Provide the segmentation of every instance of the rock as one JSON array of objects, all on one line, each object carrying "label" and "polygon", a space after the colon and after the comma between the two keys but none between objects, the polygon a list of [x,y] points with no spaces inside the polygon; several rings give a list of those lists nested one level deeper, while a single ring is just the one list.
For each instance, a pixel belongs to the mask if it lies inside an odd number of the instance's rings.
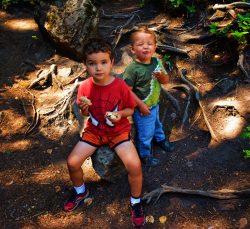
[{"label": "rock", "polygon": [[97,174],[103,179],[110,182],[113,182],[122,176],[126,174],[126,171],[124,166],[122,162],[115,152],[116,151],[112,150],[107,146],[101,146],[101,147],[97,149],[95,153],[91,156],[93,167]]},{"label": "rock", "polygon": [[64,53],[70,57],[76,60],[80,61],[82,57],[82,50],[84,41],[88,38],[95,35],[97,30],[98,18],[98,13],[96,7],[92,4],[91,0],[60,0],[54,2],[54,5],[50,3],[41,2],[35,13],[35,19],[41,31],[45,33],[48,38],[54,43],[58,50]]}]

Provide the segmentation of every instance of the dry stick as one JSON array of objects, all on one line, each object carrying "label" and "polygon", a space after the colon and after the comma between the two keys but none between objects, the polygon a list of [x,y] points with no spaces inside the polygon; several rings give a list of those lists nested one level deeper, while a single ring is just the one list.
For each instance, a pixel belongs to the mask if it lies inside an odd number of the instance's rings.
[{"label": "dry stick", "polygon": [[49,70],[43,71],[43,70],[38,72],[38,77],[40,74],[40,77],[39,77],[33,81],[31,83],[28,88],[29,89],[31,88],[40,81],[44,79],[47,80],[50,75],[55,72],[56,66],[57,65],[53,64],[51,65]]},{"label": "dry stick", "polygon": [[241,191],[236,190],[224,189],[216,191],[217,190],[207,190],[209,191],[200,190],[184,189],[176,187],[170,186],[165,185],[167,184],[163,184],[161,188],[156,189],[144,195],[143,195],[142,199],[148,203],[152,202],[150,201],[155,198],[154,205],[164,193],[177,193],[193,195],[197,195],[209,197],[222,200],[231,199],[242,197],[250,195],[250,189],[241,190]]},{"label": "dry stick", "polygon": [[188,54],[188,51],[181,49],[171,46],[167,45],[158,45],[157,47],[161,49],[162,49],[174,52],[181,54]]},{"label": "dry stick", "polygon": [[225,9],[240,8],[250,8],[250,3],[242,2],[232,2],[234,3],[226,4],[216,4],[213,6],[213,10],[221,9]]},{"label": "dry stick", "polygon": [[187,71],[183,69],[179,71],[181,76],[181,79],[186,83],[192,88],[193,88],[195,92],[195,96],[196,100],[197,100],[202,112],[204,120],[206,124],[211,135],[211,138],[217,142],[220,142],[216,135],[215,134],[211,126],[205,113],[205,111],[201,102],[201,96],[199,91],[197,87],[190,82],[190,81],[185,78],[184,73],[185,72]]},{"label": "dry stick", "polygon": [[244,55],[242,52],[239,56],[239,58],[237,64],[240,68],[244,74],[249,80],[250,78],[250,77],[248,73],[245,69],[243,64],[244,62]]}]

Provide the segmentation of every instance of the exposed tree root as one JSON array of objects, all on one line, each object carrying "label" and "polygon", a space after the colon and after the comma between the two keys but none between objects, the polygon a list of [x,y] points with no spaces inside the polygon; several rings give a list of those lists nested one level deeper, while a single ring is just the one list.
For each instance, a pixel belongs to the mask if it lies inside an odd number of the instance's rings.
[{"label": "exposed tree root", "polygon": [[65,96],[54,105],[55,106],[50,109],[52,110],[46,113],[43,113],[43,115],[50,113],[52,113],[53,114],[47,117],[46,116],[47,121],[54,119],[59,116],[62,116],[65,112],[70,103],[71,100],[74,92],[78,85],[78,79],[76,79],[74,84],[73,86],[67,94],[66,96]]},{"label": "exposed tree root", "polygon": [[57,65],[53,64],[51,65],[49,70],[42,70],[38,72],[37,76],[38,78],[32,81],[28,88],[29,88],[29,89],[34,87],[39,82],[42,80],[48,81],[49,78],[52,77],[52,73],[55,73],[56,67],[56,66]]},{"label": "exposed tree root", "polygon": [[248,80],[250,80],[250,77],[248,73],[244,67],[244,55],[242,52],[239,56],[239,58],[237,64],[240,68]]},{"label": "exposed tree root", "polygon": [[30,124],[28,128],[25,132],[25,135],[27,135],[31,133],[36,127],[37,126],[40,119],[39,109],[36,109],[35,106],[35,97],[32,93],[28,91],[28,92],[32,97],[32,101],[31,105],[33,110],[34,115],[33,116],[33,120],[31,124]]},{"label": "exposed tree root", "polygon": [[176,187],[170,186],[165,185],[167,184],[163,184],[161,188],[156,189],[144,195],[143,195],[142,199],[147,201],[146,202],[146,203],[150,203],[154,198],[154,205],[164,193],[178,193],[192,195],[196,195],[208,197],[222,200],[239,198],[242,197],[249,197],[250,193],[250,189],[241,190],[241,191],[236,190],[224,189],[216,191],[214,190],[207,190],[209,191],[200,190],[184,189]]},{"label": "exposed tree root", "polygon": [[211,135],[212,140],[215,140],[216,142],[220,142],[220,141],[213,130],[212,126],[211,126],[209,121],[206,115],[205,111],[201,102],[201,95],[198,88],[194,85],[188,80],[185,78],[184,74],[186,74],[186,70],[183,69],[179,71],[181,76],[181,79],[191,87],[195,92],[195,97],[198,102],[201,109],[201,111],[203,115],[204,120]]},{"label": "exposed tree root", "polygon": [[187,56],[188,52],[188,51],[181,49],[171,46],[167,45],[158,45],[157,47],[160,49],[178,53],[179,54],[186,54]]}]

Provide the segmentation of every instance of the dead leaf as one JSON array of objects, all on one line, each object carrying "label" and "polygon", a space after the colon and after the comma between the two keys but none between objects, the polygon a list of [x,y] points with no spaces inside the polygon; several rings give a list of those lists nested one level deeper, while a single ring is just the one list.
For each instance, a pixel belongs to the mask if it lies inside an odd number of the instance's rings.
[{"label": "dead leaf", "polygon": [[239,221],[239,229],[242,229],[246,227],[248,223],[248,220],[245,218],[241,218]]},{"label": "dead leaf", "polygon": [[45,151],[49,154],[52,154],[53,150],[51,149],[47,149],[47,151]]},{"label": "dead leaf", "polygon": [[55,192],[57,193],[61,191],[61,187],[59,186],[55,186]]},{"label": "dead leaf", "polygon": [[146,215],[146,223],[150,223],[153,224],[154,222],[154,217],[152,215],[148,215],[147,217]]},{"label": "dead leaf", "polygon": [[161,216],[159,217],[159,221],[162,225],[163,224],[167,221],[167,216]]},{"label": "dead leaf", "polygon": [[88,198],[84,199],[84,204],[86,204],[88,206],[92,204],[93,200],[93,198]]}]

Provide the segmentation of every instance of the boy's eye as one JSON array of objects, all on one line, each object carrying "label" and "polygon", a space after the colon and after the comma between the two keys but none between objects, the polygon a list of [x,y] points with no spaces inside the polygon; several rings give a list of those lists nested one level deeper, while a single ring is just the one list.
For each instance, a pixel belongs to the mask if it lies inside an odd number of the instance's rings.
[{"label": "boy's eye", "polygon": [[102,61],[102,64],[107,64],[107,63],[106,59],[105,61]]}]

